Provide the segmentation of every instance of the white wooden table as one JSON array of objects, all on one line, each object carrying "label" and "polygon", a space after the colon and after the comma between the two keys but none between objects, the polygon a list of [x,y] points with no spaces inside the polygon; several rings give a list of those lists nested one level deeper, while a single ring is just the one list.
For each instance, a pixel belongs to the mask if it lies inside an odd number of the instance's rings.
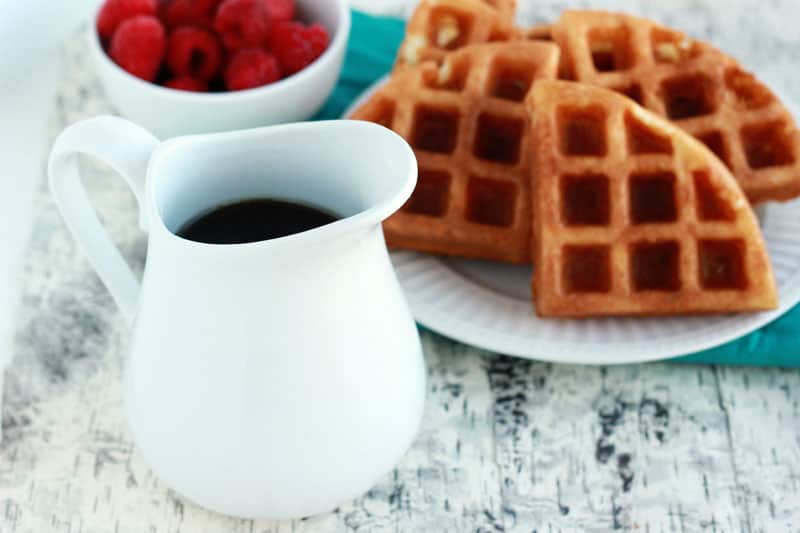
[{"label": "white wooden table", "polygon": [[[429,389],[425,419],[418,439],[401,464],[364,496],[326,515],[284,523],[241,521],[206,512],[175,496],[153,476],[133,446],[123,417],[121,378],[127,335],[113,304],[66,233],[48,197],[40,190],[35,204],[36,222],[22,277],[23,299],[19,310],[14,362],[7,372],[3,427],[6,438],[0,447],[0,533],[209,533],[353,531],[640,531],[800,531],[800,372],[771,369],[745,369],[667,364],[605,368],[575,367],[520,361],[480,351],[426,332],[422,335],[428,367]],[[648,13],[719,42],[790,94],[799,97],[800,34],[794,31],[800,8],[792,1],[742,2],[672,0],[667,8],[656,1],[626,2],[618,1],[593,3]],[[86,62],[81,42],[75,41],[65,48],[64,78],[58,89],[49,135],[80,118],[110,111]],[[132,201],[120,183],[100,167],[89,167],[88,186],[112,234],[139,268],[145,257],[145,237],[136,231]],[[565,2],[540,0],[524,5],[520,16],[527,22],[554,18]],[[725,20],[711,15],[725,6]]]}]

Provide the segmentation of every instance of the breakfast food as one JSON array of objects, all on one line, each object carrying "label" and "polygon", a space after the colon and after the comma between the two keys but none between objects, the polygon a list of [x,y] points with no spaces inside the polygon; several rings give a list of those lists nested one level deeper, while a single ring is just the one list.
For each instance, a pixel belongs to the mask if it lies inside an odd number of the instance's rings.
[{"label": "breakfast food", "polygon": [[518,33],[513,24],[516,0],[423,0],[417,8],[408,24],[405,38],[398,55],[398,66],[415,65],[429,60],[440,61],[448,53],[470,45],[509,40],[515,37]]},{"label": "breakfast food", "polygon": [[530,40],[551,41],[553,40],[552,36],[552,32],[553,26],[550,24],[540,24],[542,25],[537,25],[530,28],[524,33],[525,38]]},{"label": "breakfast food", "polygon": [[419,161],[419,183],[409,202],[384,224],[387,242],[392,246],[450,255],[458,255],[518,263],[530,263],[530,166],[531,162],[529,116],[524,101],[533,85],[543,79],[555,79],[558,68],[558,48],[550,43],[517,41],[469,46],[449,54],[440,66],[431,62],[399,70],[351,118],[376,122],[392,129],[409,141]]},{"label": "breakfast food", "polygon": [[251,89],[269,84],[296,73],[308,66],[324,53],[329,43],[328,31],[319,24],[308,24],[295,20],[297,13],[295,0],[106,0],[97,16],[97,30],[103,46],[112,60],[129,73],[146,81],[174,89],[197,92]]},{"label": "breakfast food", "polygon": [[171,29],[183,26],[189,26],[210,29],[212,28],[216,9],[221,0],[170,0],[168,1],[159,2],[159,16],[167,28]]},{"label": "breakfast food", "polygon": [[296,15],[296,9],[295,0],[264,0],[273,22],[286,21],[291,21],[295,19]]},{"label": "breakfast food", "polygon": [[97,19],[97,29],[100,36],[104,39],[111,39],[119,25],[124,21],[139,15],[156,15],[157,9],[157,0],[107,0],[100,9]]},{"label": "breakfast food", "polygon": [[217,8],[213,21],[213,27],[226,49],[233,51],[246,48],[258,48],[265,43],[269,34],[271,20],[265,4],[260,0],[223,0]]},{"label": "breakfast food", "polygon": [[204,92],[208,90],[208,84],[203,80],[189,76],[180,76],[171,79],[165,83],[165,86],[173,89],[196,92]]},{"label": "breakfast food", "polygon": [[305,26],[299,22],[285,21],[275,23],[268,38],[268,47],[278,60],[284,74],[288,75],[296,73],[310,64],[326,50],[329,38],[326,30],[320,25]]},{"label": "breakfast food", "polygon": [[755,215],[730,171],[702,144],[678,128],[618,93],[582,84],[559,81],[542,81],[534,86],[532,98],[527,102],[534,119],[532,141],[528,148],[534,153],[532,202],[535,213],[532,236],[535,273],[533,286],[536,311],[544,317],[581,317],[615,315],[655,315],[766,310],[777,306],[776,286],[769,259]]},{"label": "breakfast food", "polygon": [[706,43],[691,39],[683,33],[666,28],[648,20],[623,14],[595,11],[565,11],[552,29],[552,35],[562,52],[562,77],[621,92],[657,114],[667,118],[703,142],[729,167],[751,202],[792,199],[800,194],[800,133],[792,116],[773,93],[733,59]]},{"label": "breakfast food", "polygon": [[211,31],[195,27],[183,26],[177,28],[170,34],[166,58],[168,67],[174,76],[178,77],[182,76],[210,82],[219,71],[223,60],[223,51],[217,38]]},{"label": "breakfast food", "polygon": [[147,80],[155,79],[165,55],[166,45],[166,36],[164,30],[159,21],[155,17],[146,15],[138,15],[121,22],[115,31],[111,40],[108,52],[111,58],[124,69],[135,76]]},{"label": "breakfast food", "polygon": [[408,25],[393,74],[350,118],[373,121],[395,130],[409,141],[419,160],[419,182],[409,202],[383,226],[390,247],[516,263],[535,263],[534,303],[541,317],[637,316],[759,311],[777,307],[777,289],[770,261],[751,203],[800,197],[800,136],[793,118],[772,92],[731,58],[711,46],[639,17],[596,11],[566,11],[556,23],[518,29],[513,22],[514,0],[422,0]]},{"label": "breakfast food", "polygon": [[280,68],[274,56],[258,48],[245,48],[234,53],[225,70],[225,84],[231,90],[239,90],[266,85],[280,79]]}]

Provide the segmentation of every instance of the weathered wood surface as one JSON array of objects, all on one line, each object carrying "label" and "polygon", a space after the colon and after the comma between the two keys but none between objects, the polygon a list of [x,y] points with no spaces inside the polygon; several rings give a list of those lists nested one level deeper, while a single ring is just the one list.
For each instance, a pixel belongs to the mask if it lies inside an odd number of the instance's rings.
[{"label": "weathered wood surface", "polygon": [[[545,532],[629,530],[655,532],[734,531],[749,532],[800,531],[800,372],[771,369],[740,369],[663,364],[609,368],[587,368],[520,361],[473,349],[429,333],[422,334],[430,378],[426,415],[420,436],[401,464],[364,496],[324,516],[283,523],[240,521],[209,513],[177,498],[153,476],[131,444],[122,411],[121,376],[127,338],[124,325],[111,300],[67,234],[47,195],[39,194],[37,222],[23,278],[24,291],[14,365],[8,370],[2,422],[6,440],[0,446],[0,533],[165,533],[486,531]],[[800,8],[795,2],[652,1],[592,3],[650,13],[727,46],[791,95],[800,96],[796,65],[800,58],[800,35],[793,30]],[[87,182],[110,230],[132,261],[141,268],[145,254],[145,237],[136,231],[132,197],[101,168],[90,165]],[[84,117],[109,111],[77,39],[65,49],[66,68],[51,131]],[[561,1],[524,2],[520,17],[527,21],[552,19],[565,4]]]}]

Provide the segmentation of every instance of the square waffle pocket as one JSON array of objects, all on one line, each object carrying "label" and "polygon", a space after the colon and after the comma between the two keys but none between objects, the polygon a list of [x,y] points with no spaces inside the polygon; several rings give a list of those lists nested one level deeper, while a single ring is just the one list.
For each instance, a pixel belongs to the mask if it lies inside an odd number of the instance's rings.
[{"label": "square waffle pocket", "polygon": [[516,263],[529,263],[531,222],[530,187],[531,142],[529,113],[524,102],[533,86],[541,80],[556,78],[558,64],[558,48],[549,43],[519,41],[471,46],[449,54],[440,67],[431,62],[397,71],[351,118],[377,122],[396,131],[412,145],[419,163],[419,182],[409,202],[383,225],[390,247]]},{"label": "square waffle pocket", "polygon": [[561,77],[623,93],[650,110],[670,120],[708,146],[730,169],[751,202],[792,199],[800,194],[800,136],[793,117],[775,95],[751,74],[743,70],[737,61],[708,44],[691,39],[684,34],[661,26],[649,20],[622,14],[597,11],[565,11],[550,32],[562,51]]},{"label": "square waffle pocket", "polygon": [[532,207],[535,213],[533,228],[534,274],[534,301],[538,314],[547,317],[580,317],[712,313],[766,310],[777,307],[777,293],[772,268],[757,221],[749,203],[731,173],[706,147],[673,125],[617,93],[586,85],[559,81],[543,81],[535,85],[529,104],[534,118],[532,142],[536,163],[533,167]]}]

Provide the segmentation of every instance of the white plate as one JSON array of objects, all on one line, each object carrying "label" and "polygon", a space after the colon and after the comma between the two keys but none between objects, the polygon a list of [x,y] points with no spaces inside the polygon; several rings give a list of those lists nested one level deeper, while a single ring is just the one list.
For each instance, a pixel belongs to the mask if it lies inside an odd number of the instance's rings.
[{"label": "white plate", "polygon": [[[780,305],[778,310],[766,313],[658,318],[615,318],[584,320],[559,320],[539,318],[532,309],[530,288],[531,268],[470,259],[448,258],[407,251],[392,252],[392,259],[416,320],[425,327],[459,341],[494,352],[531,359],[573,364],[624,364],[666,359],[713,348],[746,335],[777,319],[800,302],[800,199],[786,204],[771,204],[760,212],[762,227],[778,282]],[[344,115],[349,115],[386,80],[381,79],[363,93]]]}]

